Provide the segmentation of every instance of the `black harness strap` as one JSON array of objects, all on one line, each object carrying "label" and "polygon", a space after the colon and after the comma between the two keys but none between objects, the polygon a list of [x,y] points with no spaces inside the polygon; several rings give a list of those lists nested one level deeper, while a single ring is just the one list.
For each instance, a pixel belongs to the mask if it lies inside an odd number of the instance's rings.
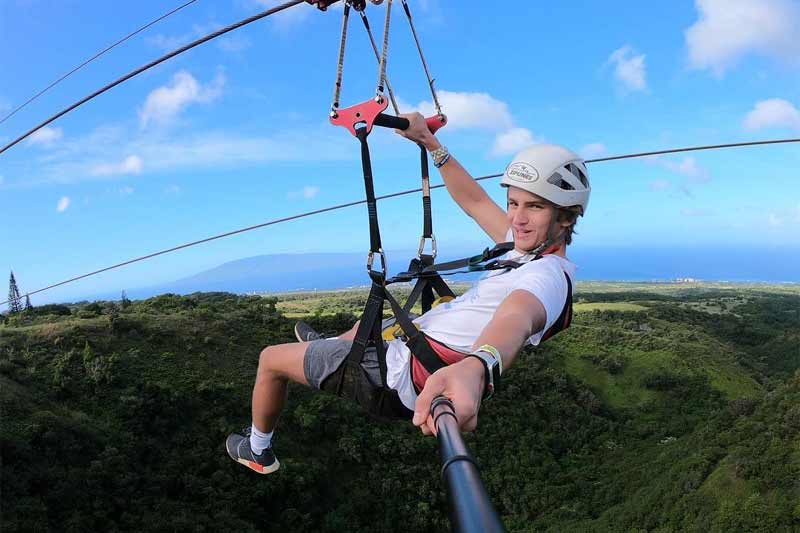
[{"label": "black harness strap", "polygon": [[[356,130],[358,140],[360,141],[362,165],[368,211],[370,235],[370,253],[383,253],[382,250],[380,234],[377,211],[377,204],[374,192],[373,179],[370,154],[367,139],[369,133],[366,128],[360,128]],[[384,266],[384,275],[385,273],[385,263]]]},{"label": "black harness strap", "polygon": [[398,323],[402,329],[407,339],[406,344],[415,358],[419,360],[430,374],[446,366],[433,349],[427,340],[427,336],[416,328],[406,312],[402,309],[396,299],[386,290],[385,296],[390,305]]},{"label": "black harness strap", "polygon": [[[408,338],[408,344],[412,349],[414,354],[431,373],[445,366],[432,349],[425,338],[414,326],[408,313],[418,299],[422,298],[423,312],[429,311],[434,299],[434,292],[440,296],[456,296],[436,271],[432,269],[434,255],[422,254],[412,261],[408,270],[416,275],[407,279],[418,279],[406,303],[402,308],[386,288],[386,269],[385,261],[382,250],[370,155],[367,139],[369,133],[364,127],[356,130],[361,147],[362,164],[367,202],[370,231],[370,258],[367,265],[372,284],[352,346],[347,358],[347,364],[361,364],[366,348],[371,345],[376,349],[382,384],[385,388],[387,371],[384,345],[381,328],[384,301],[388,300],[399,324]],[[432,238],[432,227],[430,205],[430,196],[423,200],[424,219],[423,238]],[[381,254],[382,271],[372,269],[372,258],[374,253]],[[337,386],[337,393],[341,393],[344,383],[345,373],[341,372]],[[427,174],[424,165],[422,169],[423,179]]]},{"label": "black harness strap", "polygon": [[518,268],[522,264],[515,261],[497,260],[497,258],[514,249],[514,242],[497,243],[493,248],[487,248],[480,254],[456,260],[428,265],[421,269],[417,269],[410,267],[408,271],[400,273],[389,279],[386,283],[392,283],[422,278],[441,278],[439,272],[450,271],[466,267],[466,270],[451,272],[447,273],[477,272],[491,270]]},{"label": "black harness strap", "polygon": [[[416,258],[411,261],[408,271],[404,274],[410,274],[410,277],[401,280],[408,281],[416,278],[416,282],[406,301],[402,308],[408,314],[421,296],[421,305],[423,314],[431,309],[432,305],[435,300],[437,295],[440,297],[448,296],[453,298],[456,296],[437,272],[431,271],[424,275],[422,273],[433,264],[433,256],[429,255],[421,255],[420,258]],[[401,275],[388,280],[387,284],[396,282]]]},{"label": "black harness strap", "polygon": [[558,333],[568,328],[571,322],[573,307],[573,291],[572,282],[569,275],[564,273],[567,285],[567,296],[564,307],[558,318],[542,336],[542,343]]},{"label": "black harness strap", "polygon": [[[430,184],[428,159],[427,152],[424,146],[420,144],[420,163],[422,182],[423,221],[423,227],[422,240],[426,239],[433,238],[430,190]],[[422,249],[420,249],[418,254],[422,255]]]}]

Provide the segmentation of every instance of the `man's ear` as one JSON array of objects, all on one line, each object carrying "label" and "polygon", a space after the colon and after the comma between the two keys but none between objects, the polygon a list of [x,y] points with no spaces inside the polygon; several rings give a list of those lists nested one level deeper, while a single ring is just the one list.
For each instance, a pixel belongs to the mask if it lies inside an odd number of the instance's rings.
[{"label": "man's ear", "polygon": [[557,209],[557,220],[559,225],[564,228],[568,228],[576,223],[577,219],[577,213],[571,210],[567,209]]}]

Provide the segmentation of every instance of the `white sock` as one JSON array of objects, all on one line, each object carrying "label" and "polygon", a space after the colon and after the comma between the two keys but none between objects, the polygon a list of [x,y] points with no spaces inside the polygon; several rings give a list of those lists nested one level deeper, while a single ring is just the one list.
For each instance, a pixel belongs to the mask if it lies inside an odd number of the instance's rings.
[{"label": "white sock", "polygon": [[253,453],[259,456],[263,451],[263,450],[271,446],[271,441],[274,431],[272,431],[265,433],[259,430],[252,424],[250,439],[250,446]]}]

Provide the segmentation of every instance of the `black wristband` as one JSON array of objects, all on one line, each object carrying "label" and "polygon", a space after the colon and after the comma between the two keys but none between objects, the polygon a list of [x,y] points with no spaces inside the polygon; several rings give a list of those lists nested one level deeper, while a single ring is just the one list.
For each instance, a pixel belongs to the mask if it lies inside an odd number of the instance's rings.
[{"label": "black wristband", "polygon": [[484,385],[482,393],[482,400],[486,400],[493,394],[494,390],[492,383],[491,374],[487,362],[482,358],[474,353],[466,354],[466,357],[473,357],[477,359],[482,363],[484,370],[484,379],[483,381]]}]

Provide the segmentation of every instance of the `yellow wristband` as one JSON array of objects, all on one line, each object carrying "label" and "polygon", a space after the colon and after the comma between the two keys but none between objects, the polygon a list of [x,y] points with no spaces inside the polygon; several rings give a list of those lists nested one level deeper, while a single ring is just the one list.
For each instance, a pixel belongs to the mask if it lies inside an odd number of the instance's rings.
[{"label": "yellow wristband", "polygon": [[500,376],[503,372],[503,362],[499,352],[494,346],[488,344],[484,344],[474,351],[482,351],[488,353],[494,357],[498,362]]}]

